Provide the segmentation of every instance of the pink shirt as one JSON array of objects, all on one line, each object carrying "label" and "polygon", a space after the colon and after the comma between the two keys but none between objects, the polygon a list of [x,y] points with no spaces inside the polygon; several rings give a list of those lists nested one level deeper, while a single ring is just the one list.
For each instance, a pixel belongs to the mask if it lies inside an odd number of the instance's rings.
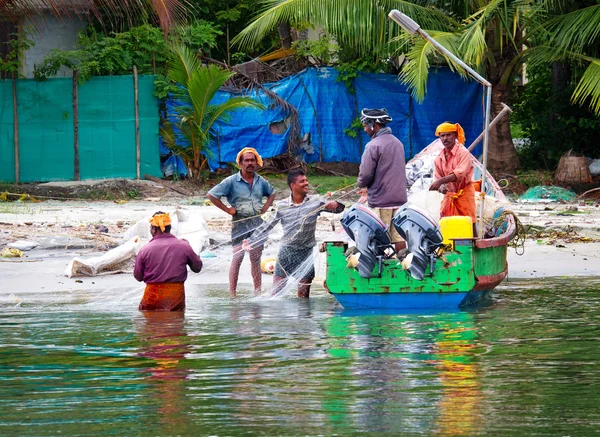
[{"label": "pink shirt", "polygon": [[166,233],[161,234],[156,234],[148,244],[141,249],[136,258],[134,273],[135,279],[147,283],[184,282],[187,278],[187,270],[186,266],[189,265],[192,271],[198,273],[202,267],[202,262],[200,258],[193,250],[188,242],[179,239],[173,235]]},{"label": "pink shirt", "polygon": [[456,143],[454,147],[449,151],[445,148],[440,151],[439,155],[435,158],[434,165],[434,180],[436,180],[454,173],[457,179],[456,181],[446,183],[447,187],[450,192],[457,192],[464,188],[468,185],[473,182],[473,178],[474,168],[471,153],[461,144]]}]

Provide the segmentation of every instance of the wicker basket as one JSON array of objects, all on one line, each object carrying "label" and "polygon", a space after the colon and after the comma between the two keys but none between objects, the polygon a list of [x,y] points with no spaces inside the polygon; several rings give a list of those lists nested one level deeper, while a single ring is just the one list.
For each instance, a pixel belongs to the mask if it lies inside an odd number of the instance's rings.
[{"label": "wicker basket", "polygon": [[558,183],[579,184],[588,183],[592,183],[592,178],[587,161],[586,157],[572,156],[570,152],[560,158],[560,160],[557,169],[554,175],[554,181]]}]

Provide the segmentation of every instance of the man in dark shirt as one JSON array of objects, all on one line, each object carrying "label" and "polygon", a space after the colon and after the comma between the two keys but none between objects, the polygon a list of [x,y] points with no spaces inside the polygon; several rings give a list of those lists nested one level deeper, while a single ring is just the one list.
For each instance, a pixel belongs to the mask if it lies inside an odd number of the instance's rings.
[{"label": "man in dark shirt", "polygon": [[[404,148],[403,144],[393,135],[391,129],[387,126],[392,120],[385,108],[379,109],[370,109],[364,108],[361,113],[361,120],[365,132],[371,137],[371,141],[365,146],[365,150],[362,156],[357,183],[359,187],[367,189],[368,193],[368,204],[379,216],[387,226],[391,241],[395,246],[396,251],[404,249],[407,245],[391,223],[396,212],[407,200],[406,178]],[[361,201],[367,200],[363,197]]]},{"label": "man in dark shirt", "polygon": [[201,259],[193,250],[187,241],[179,239],[170,233],[171,227],[170,215],[159,211],[150,219],[152,240],[140,250],[136,258],[134,272],[135,279],[147,283],[144,294],[138,310],[173,311],[183,311],[185,307],[185,296],[184,283],[187,278],[187,265],[196,273],[200,272],[202,265]]}]

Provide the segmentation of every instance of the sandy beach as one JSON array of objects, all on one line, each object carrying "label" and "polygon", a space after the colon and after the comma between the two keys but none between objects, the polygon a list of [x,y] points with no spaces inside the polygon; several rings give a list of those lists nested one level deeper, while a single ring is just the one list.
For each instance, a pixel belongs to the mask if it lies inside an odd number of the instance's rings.
[{"label": "sandy beach", "polygon": [[[105,276],[68,278],[64,273],[67,264],[75,257],[85,258],[99,255],[123,241],[127,229],[140,220],[145,219],[158,210],[173,210],[178,208],[190,215],[200,216],[206,221],[211,240],[210,251],[214,253],[215,258],[205,258],[205,267],[201,273],[190,275],[186,286],[203,286],[222,290],[226,294],[228,280],[227,273],[231,257],[231,247],[228,243],[230,220],[226,214],[211,205],[204,205],[201,198],[173,198],[168,200],[134,201],[121,204],[105,201],[50,201],[38,203],[6,203],[0,214],[0,249],[17,240],[35,241],[39,246],[24,253],[24,258],[0,258],[0,300],[14,299],[21,294],[97,292],[111,288],[138,289],[141,295],[142,286],[129,274],[114,274]],[[537,234],[525,241],[523,254],[510,247],[508,256],[509,270],[508,279],[535,279],[555,277],[589,277],[600,276],[600,208],[598,204],[577,202],[570,204],[532,204],[512,203],[510,207],[518,216],[524,226]],[[324,214],[319,218],[317,241],[347,239],[339,221],[339,216]],[[276,227],[262,257],[275,256],[282,231]],[[249,289],[251,280],[248,260],[244,260],[240,276],[240,290]],[[316,284],[325,276],[324,255],[317,256]],[[263,289],[268,290],[271,283],[271,276],[264,274]]]}]

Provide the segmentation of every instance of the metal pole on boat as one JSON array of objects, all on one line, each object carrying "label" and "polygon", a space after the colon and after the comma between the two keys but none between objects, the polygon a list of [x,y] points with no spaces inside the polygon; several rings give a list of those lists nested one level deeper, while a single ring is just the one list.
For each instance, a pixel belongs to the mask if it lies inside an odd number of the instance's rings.
[{"label": "metal pole on boat", "polygon": [[[388,15],[391,19],[402,27],[407,32],[411,34],[418,34],[429,42],[440,52],[462,68],[477,81],[487,88],[486,99],[486,106],[484,132],[482,166],[483,164],[482,185],[482,192],[485,192],[487,168],[487,162],[489,138],[489,131],[492,85],[484,78],[451,52],[436,41],[429,35],[412,19],[399,11],[394,9]],[[483,216],[485,196],[480,203],[480,222],[478,228],[479,237],[483,239]]]}]

